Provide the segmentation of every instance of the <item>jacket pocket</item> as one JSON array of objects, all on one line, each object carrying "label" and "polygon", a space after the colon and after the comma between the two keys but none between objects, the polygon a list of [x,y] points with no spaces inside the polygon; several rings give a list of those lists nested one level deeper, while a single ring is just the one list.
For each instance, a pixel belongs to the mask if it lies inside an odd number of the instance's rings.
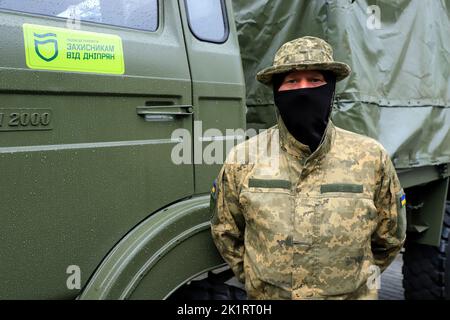
[{"label": "jacket pocket", "polygon": [[263,233],[286,233],[292,231],[291,216],[293,207],[292,196],[290,190],[284,188],[251,187],[242,190],[239,197],[239,201],[244,211],[244,215],[247,223],[250,227],[253,226]]},{"label": "jacket pocket", "polygon": [[358,245],[362,245],[370,242],[371,235],[374,231],[377,224],[377,210],[372,199],[360,196],[338,195],[326,195],[317,199],[316,211],[320,220],[316,222],[320,224],[320,236],[325,240],[331,241],[331,244]]},{"label": "jacket pocket", "polygon": [[244,214],[246,221],[245,241],[246,249],[246,254],[256,276],[263,283],[264,287],[268,286],[272,286],[280,288],[287,288],[291,286],[292,244],[292,229],[293,197],[288,189],[278,187],[274,188],[258,187],[249,187],[241,191],[240,196],[240,202],[244,210]]},{"label": "jacket pocket", "polygon": [[343,295],[353,292],[367,281],[368,274],[367,272],[372,260],[370,248],[372,234],[376,228],[377,222],[377,211],[372,199],[366,198],[360,195],[351,197],[351,194],[329,197],[327,193],[318,199],[317,212],[319,219],[319,244],[316,253],[319,267],[318,286],[322,290],[324,295]]}]

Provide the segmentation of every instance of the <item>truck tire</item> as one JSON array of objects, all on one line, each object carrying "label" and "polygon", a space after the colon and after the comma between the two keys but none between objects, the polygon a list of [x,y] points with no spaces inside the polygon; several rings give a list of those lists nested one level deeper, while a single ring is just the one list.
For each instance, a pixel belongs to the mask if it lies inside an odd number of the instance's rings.
[{"label": "truck tire", "polygon": [[425,300],[446,299],[450,299],[450,246],[448,246],[450,230],[450,201],[447,201],[439,247],[430,246],[406,241],[405,248],[403,270],[403,284],[406,299],[417,300]]},{"label": "truck tire", "polygon": [[246,292],[240,288],[224,283],[233,276],[231,270],[217,274],[210,272],[208,272],[208,277],[202,280],[193,281],[177,290],[174,294],[172,294],[168,300],[175,301],[209,300],[246,300]]}]

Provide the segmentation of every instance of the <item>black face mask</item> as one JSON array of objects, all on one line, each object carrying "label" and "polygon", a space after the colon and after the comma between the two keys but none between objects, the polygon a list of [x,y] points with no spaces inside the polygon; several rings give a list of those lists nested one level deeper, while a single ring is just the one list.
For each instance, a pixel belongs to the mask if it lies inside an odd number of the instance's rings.
[{"label": "black face mask", "polygon": [[283,91],[278,92],[280,81],[274,83],[274,99],[284,123],[289,132],[300,142],[310,147],[311,152],[315,151],[319,145],[328,123],[332,107],[332,102],[335,90],[335,77],[329,74],[325,76],[326,84],[318,87]]}]

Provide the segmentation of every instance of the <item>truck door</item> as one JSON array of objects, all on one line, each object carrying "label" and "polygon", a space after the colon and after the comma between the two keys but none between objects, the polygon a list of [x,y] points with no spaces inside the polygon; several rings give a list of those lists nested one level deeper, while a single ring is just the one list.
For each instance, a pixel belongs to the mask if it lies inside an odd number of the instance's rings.
[{"label": "truck door", "polygon": [[[245,93],[244,80],[239,49],[233,16],[231,1],[219,0],[179,0],[193,84],[193,101],[195,113],[194,155],[195,159],[195,190],[199,193],[210,190],[213,180],[217,175],[227,151],[227,143],[232,146],[246,137],[242,134],[245,128]],[[222,144],[222,152],[215,148],[214,143]],[[240,129],[241,133],[238,131],[227,133],[226,129]],[[198,137],[199,131],[203,131],[202,137]]]},{"label": "truck door", "polygon": [[192,132],[192,101],[191,82],[177,0],[117,0],[113,1],[97,0],[0,0],[0,31],[2,38],[0,49],[0,183],[1,204],[0,243],[0,298],[73,298],[79,291],[77,286],[69,288],[67,284],[69,266],[78,267],[81,272],[81,287],[111,248],[133,227],[154,211],[193,194],[193,165],[189,163],[178,165],[171,160],[172,148],[181,141],[172,138],[172,132],[178,128]]}]

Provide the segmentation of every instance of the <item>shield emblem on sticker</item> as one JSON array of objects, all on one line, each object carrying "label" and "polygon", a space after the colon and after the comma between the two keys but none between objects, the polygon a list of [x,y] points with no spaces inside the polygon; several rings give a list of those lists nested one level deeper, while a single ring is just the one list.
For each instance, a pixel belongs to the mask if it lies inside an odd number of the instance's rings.
[{"label": "shield emblem on sticker", "polygon": [[35,51],[38,56],[45,61],[49,62],[55,59],[58,55],[58,43],[56,38],[56,34],[52,33],[40,34],[34,33],[35,38],[34,41]]}]

